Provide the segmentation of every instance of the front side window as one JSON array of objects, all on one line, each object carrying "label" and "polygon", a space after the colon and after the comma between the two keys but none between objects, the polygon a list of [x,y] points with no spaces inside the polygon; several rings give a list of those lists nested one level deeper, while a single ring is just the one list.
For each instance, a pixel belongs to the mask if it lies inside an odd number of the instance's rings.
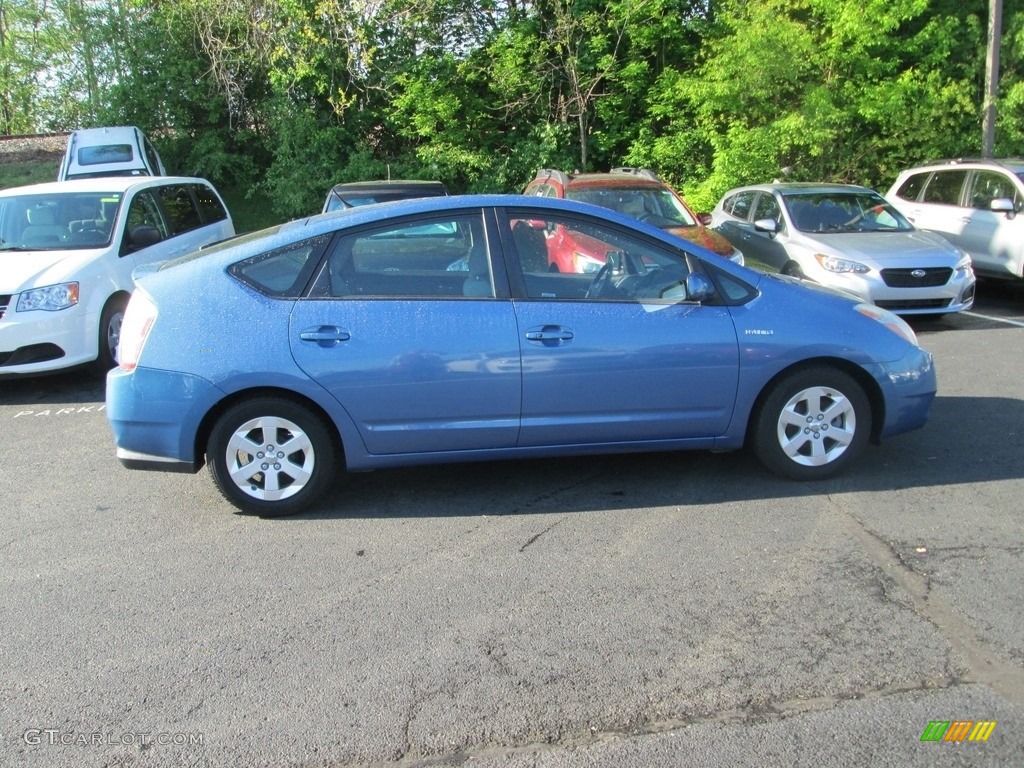
[{"label": "front side window", "polygon": [[314,289],[314,296],[342,298],[486,298],[495,296],[491,270],[490,246],[487,239],[481,213],[411,218],[404,222],[343,235],[333,248]]},{"label": "front side window", "polygon": [[126,224],[126,231],[130,234],[140,227],[151,227],[156,229],[163,238],[169,237],[169,233],[158,206],[150,191],[146,190],[137,194],[131,202],[128,210]]},{"label": "front side window", "polygon": [[780,208],[773,194],[767,193],[762,193],[759,197],[754,211],[753,220],[772,219],[778,224],[780,220]]},{"label": "front side window", "polygon": [[[567,215],[538,216],[534,211],[510,212],[508,241],[513,245],[526,296],[535,300],[574,300],[648,302],[678,302],[686,299],[686,281],[689,271],[685,255],[625,231],[590,220]],[[555,270],[552,264],[572,262],[572,270]]]},{"label": "front side window", "polygon": [[1014,204],[1016,211],[1021,209],[1021,197],[1011,179],[1007,176],[1001,173],[990,171],[976,171],[973,177],[968,198],[970,207],[982,210],[991,210],[992,201],[998,199],[1010,199]]}]

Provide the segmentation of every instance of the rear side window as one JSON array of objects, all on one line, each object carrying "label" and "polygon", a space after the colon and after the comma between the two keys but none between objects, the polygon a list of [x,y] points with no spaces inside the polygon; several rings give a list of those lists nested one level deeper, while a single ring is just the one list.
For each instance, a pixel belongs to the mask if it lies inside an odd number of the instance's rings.
[{"label": "rear side window", "polygon": [[748,220],[754,196],[754,192],[741,192],[728,199],[724,205],[724,209],[733,216],[740,219]]},{"label": "rear side window", "polygon": [[199,205],[199,209],[205,223],[210,224],[216,221],[222,221],[227,218],[227,212],[220,200],[209,186],[202,184],[197,184],[192,188],[196,196],[196,201]]},{"label": "rear side window", "polygon": [[197,184],[192,187],[203,221],[208,224],[228,219],[228,213],[218,197],[211,188],[204,185]]},{"label": "rear side window", "polygon": [[233,264],[227,271],[233,276],[264,294],[279,298],[297,298],[301,296],[320,257],[330,240],[330,235],[323,235],[283,247]]},{"label": "rear side window", "polygon": [[202,221],[197,208],[186,185],[170,185],[160,187],[158,193],[161,206],[167,215],[172,235],[181,234],[202,227]]},{"label": "rear side window", "polygon": [[124,163],[131,162],[134,156],[131,145],[126,144],[90,146],[80,148],[77,153],[78,165],[85,166],[113,163]]},{"label": "rear side window", "polygon": [[967,170],[936,171],[925,190],[923,201],[933,203],[952,205],[960,205],[961,193],[967,174]]}]

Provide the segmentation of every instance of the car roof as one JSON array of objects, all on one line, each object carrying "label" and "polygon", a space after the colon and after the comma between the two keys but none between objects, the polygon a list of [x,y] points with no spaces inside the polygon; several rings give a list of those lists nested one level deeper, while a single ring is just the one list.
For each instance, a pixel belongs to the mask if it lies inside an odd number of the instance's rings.
[{"label": "car roof", "polygon": [[774,182],[769,183],[750,185],[736,188],[727,193],[726,196],[745,191],[777,191],[782,193],[791,192],[797,192],[810,194],[819,193],[854,192],[875,192],[870,188],[858,185],[822,182]]},{"label": "car roof", "polygon": [[431,180],[377,180],[373,181],[348,182],[336,184],[332,188],[333,192],[373,192],[386,190],[405,189],[421,191],[435,191],[442,194],[446,194],[446,188],[442,182]]},{"label": "car roof", "polygon": [[208,180],[194,177],[142,176],[109,176],[101,177],[49,182],[0,190],[0,196],[9,196],[15,194],[52,194],[82,192],[99,192],[103,193],[124,192],[137,187],[155,186],[171,183],[196,183],[212,186]]},{"label": "car roof", "polygon": [[954,166],[998,168],[1003,168],[1009,170],[1015,174],[1024,174],[1024,158],[981,158],[961,157],[932,161],[907,169],[902,173],[916,172],[924,170],[937,170]]},{"label": "car roof", "polygon": [[565,187],[569,188],[590,187],[607,187],[662,188],[667,186],[654,172],[647,169],[628,167],[616,167],[607,172],[580,172],[566,173],[553,169],[540,169],[535,177],[536,181],[544,181],[553,180],[559,182]]}]

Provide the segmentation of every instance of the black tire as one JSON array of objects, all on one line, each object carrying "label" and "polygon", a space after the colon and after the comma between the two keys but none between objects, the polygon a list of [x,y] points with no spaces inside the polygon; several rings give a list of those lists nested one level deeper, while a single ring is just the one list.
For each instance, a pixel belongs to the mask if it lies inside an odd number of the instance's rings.
[{"label": "black tire", "polygon": [[104,374],[117,365],[117,357],[116,350],[119,339],[125,311],[128,301],[125,296],[116,296],[109,298],[102,312],[98,331],[98,355],[95,365],[97,370]]},{"label": "black tire", "polygon": [[754,417],[752,446],[759,459],[770,469],[789,478],[804,481],[812,481],[832,476],[857,459],[867,444],[872,428],[872,414],[869,401],[862,386],[850,375],[836,368],[820,366],[793,372],[776,382],[768,393]]},{"label": "black tire", "polygon": [[[277,397],[258,397],[235,404],[219,417],[212,428],[207,446],[207,462],[212,479],[224,497],[242,511],[263,516],[277,516],[295,514],[315,503],[331,485],[337,466],[337,450],[329,432],[322,424],[323,418],[297,402]],[[271,419],[274,424],[260,424]]]},{"label": "black tire", "polygon": [[793,277],[802,280],[807,279],[802,269],[798,263],[794,261],[790,261],[786,263],[781,271],[781,274]]}]

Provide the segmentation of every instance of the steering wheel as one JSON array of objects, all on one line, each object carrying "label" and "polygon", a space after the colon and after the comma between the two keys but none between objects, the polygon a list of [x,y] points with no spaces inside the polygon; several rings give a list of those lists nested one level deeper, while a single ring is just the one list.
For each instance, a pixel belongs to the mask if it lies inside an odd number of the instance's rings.
[{"label": "steering wheel", "polygon": [[609,251],[604,264],[598,272],[586,293],[586,298],[622,297],[625,293],[615,281],[630,276],[645,274],[647,270],[630,253],[623,251]]}]

